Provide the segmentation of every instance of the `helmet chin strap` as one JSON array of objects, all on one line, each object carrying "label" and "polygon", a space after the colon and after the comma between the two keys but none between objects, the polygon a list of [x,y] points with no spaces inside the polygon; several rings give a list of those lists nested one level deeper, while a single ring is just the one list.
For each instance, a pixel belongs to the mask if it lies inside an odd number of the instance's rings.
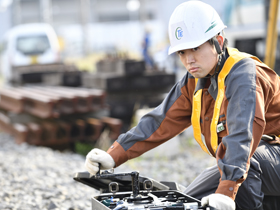
[{"label": "helmet chin strap", "polygon": [[219,55],[223,53],[223,52],[220,47],[219,43],[216,37],[213,38],[214,42],[214,45],[216,49],[216,50]]},{"label": "helmet chin strap", "polygon": [[223,51],[221,49],[217,39],[216,38],[215,36],[214,39],[214,44],[216,51],[218,55],[218,61],[216,65],[214,74],[209,77],[211,77],[215,76],[219,71],[222,57]]},{"label": "helmet chin strap", "polygon": [[224,50],[221,50],[218,40],[217,41],[216,37],[213,38],[215,48],[218,55],[218,61],[215,67],[215,71],[213,75],[207,74],[209,75],[205,76],[205,78],[209,78],[213,77],[218,74],[218,71],[219,73],[222,57],[222,53],[223,55],[224,51],[225,42],[227,42],[227,39],[224,40],[223,46],[222,49]]}]

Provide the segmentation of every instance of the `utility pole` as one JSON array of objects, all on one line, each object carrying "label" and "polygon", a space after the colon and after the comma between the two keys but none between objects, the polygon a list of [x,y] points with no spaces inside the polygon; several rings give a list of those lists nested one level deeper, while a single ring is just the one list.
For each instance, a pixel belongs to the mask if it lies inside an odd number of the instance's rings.
[{"label": "utility pole", "polygon": [[42,22],[47,23],[52,25],[52,0],[40,0],[40,10],[41,16],[40,18]]},{"label": "utility pole", "polygon": [[264,62],[270,67],[273,69],[274,69],[275,62],[276,58],[275,53],[276,55],[276,49],[278,37],[277,23],[278,19],[278,12],[279,0],[270,0],[268,18],[267,30],[266,43],[266,49]]},{"label": "utility pole", "polygon": [[83,34],[83,51],[84,55],[88,55],[90,53],[90,49],[89,32],[90,14],[90,0],[80,0],[81,10],[80,9],[81,15],[81,23]]},{"label": "utility pole", "polygon": [[22,15],[21,10],[21,0],[14,0],[13,4],[12,15],[13,13],[12,21],[12,25],[15,26],[21,24]]}]

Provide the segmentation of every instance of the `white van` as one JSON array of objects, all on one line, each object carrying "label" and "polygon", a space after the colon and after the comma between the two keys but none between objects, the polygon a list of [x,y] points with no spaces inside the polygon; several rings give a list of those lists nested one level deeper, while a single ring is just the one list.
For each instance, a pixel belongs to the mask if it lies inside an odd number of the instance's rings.
[{"label": "white van", "polygon": [[1,56],[1,71],[4,83],[9,84],[12,78],[13,71],[13,67],[29,65],[36,64],[42,64],[55,63],[60,61],[60,49],[58,39],[56,34],[54,30],[50,25],[43,23],[33,23],[31,24],[25,24],[16,26],[8,31],[4,36],[1,42],[0,52]]}]

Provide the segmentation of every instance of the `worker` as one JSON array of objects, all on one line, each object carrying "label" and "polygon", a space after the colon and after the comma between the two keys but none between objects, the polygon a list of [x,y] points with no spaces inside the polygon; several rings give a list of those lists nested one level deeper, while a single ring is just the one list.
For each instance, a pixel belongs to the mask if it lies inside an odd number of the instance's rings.
[{"label": "worker", "polygon": [[228,47],[224,32],[226,27],[213,7],[200,1],[191,0],[180,4],[174,11],[169,20],[169,35],[170,43],[169,54],[177,53],[186,70],[184,77],[175,84],[161,104],[152,111],[142,117],[137,126],[125,133],[120,135],[107,152],[96,148],[89,152],[86,158],[85,165],[90,173],[95,174],[99,169],[99,163],[102,169],[117,167],[128,160],[139,156],[145,152],[167,141],[192,125],[195,138],[204,151],[217,160],[217,165],[207,169],[196,178],[187,188],[185,193],[201,200],[203,206],[209,205],[221,210],[244,209],[252,209],[259,210],[263,209],[263,201],[264,195],[280,196],[280,148],[279,144],[280,126],[280,85],[279,76],[271,69],[254,56],[240,52],[236,49]]},{"label": "worker", "polygon": [[146,65],[147,69],[152,70],[154,67],[154,62],[152,56],[150,55],[151,39],[151,33],[149,29],[146,29],[145,31],[144,38],[142,44],[142,55]]}]

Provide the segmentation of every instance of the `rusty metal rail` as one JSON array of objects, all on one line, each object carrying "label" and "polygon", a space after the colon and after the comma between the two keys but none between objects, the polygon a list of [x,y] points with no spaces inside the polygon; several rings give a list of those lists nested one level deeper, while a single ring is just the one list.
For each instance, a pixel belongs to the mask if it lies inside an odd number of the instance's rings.
[{"label": "rusty metal rail", "polygon": [[117,137],[121,134],[122,125],[122,121],[118,119],[109,117],[103,117],[101,120],[104,125],[104,126],[108,128],[110,132],[109,135],[110,139],[114,140],[118,138]]},{"label": "rusty metal rail", "polygon": [[104,125],[102,122],[102,121],[92,118],[88,118],[86,122],[85,133],[86,141],[97,141],[99,138],[102,132]]},{"label": "rusty metal rail", "polygon": [[58,97],[52,97],[48,95],[44,94],[40,94],[32,91],[26,90],[22,88],[10,88],[9,90],[21,95],[24,100],[24,111],[38,117],[43,118],[55,118],[59,117],[60,113],[58,111],[57,106],[59,103],[61,99]]},{"label": "rusty metal rail", "polygon": [[100,90],[80,88],[53,87],[31,86],[33,87],[5,88],[0,89],[0,95],[1,99],[0,104],[0,108],[9,111],[17,113],[25,112],[44,119],[49,118],[57,118],[61,116],[70,114],[79,113],[85,113],[95,111],[105,107],[105,92]]},{"label": "rusty metal rail", "polygon": [[60,119],[52,120],[38,120],[33,122],[21,123],[12,123],[9,117],[5,114],[0,112],[0,129],[4,132],[8,133],[15,137],[15,141],[19,144],[25,142],[32,145],[43,146],[54,146],[63,145],[67,147],[72,143],[79,142],[96,143],[102,134],[105,129],[110,131],[109,136],[110,140],[114,140],[120,135],[122,126],[122,122],[121,120],[109,117],[103,117],[99,119],[90,117],[82,119],[75,119],[64,121]]},{"label": "rusty metal rail", "polygon": [[[65,87],[59,86],[61,87],[57,87],[56,90],[61,92],[63,93],[67,92],[71,92],[72,96],[88,98],[86,103],[90,111],[96,111],[100,109],[105,107],[105,101],[106,93],[102,90],[96,89],[78,88]],[[51,88],[50,86],[49,88]]]},{"label": "rusty metal rail", "polygon": [[120,135],[122,127],[122,121],[118,119],[108,117],[104,117],[103,113],[107,108],[105,101],[106,95],[104,91],[95,89],[63,87],[45,86],[26,86],[22,87],[9,87],[0,89],[0,130],[9,134],[15,137],[16,142],[20,144],[24,142],[32,145],[45,146],[57,146],[61,145],[70,146],[77,142],[97,143],[104,130],[109,131],[109,136],[110,140],[114,140]]},{"label": "rusty metal rail", "polygon": [[60,115],[65,115],[75,113],[75,108],[76,98],[74,97],[69,96],[60,94],[55,92],[55,91],[48,90],[48,92],[45,88],[35,87],[26,87],[28,88],[23,88],[24,90],[36,93],[42,95],[44,95],[55,98],[58,98],[59,100],[56,107],[57,108]]},{"label": "rusty metal rail", "polygon": [[15,113],[19,113],[23,112],[24,106],[24,99],[21,94],[20,94],[8,89],[0,89],[0,94],[1,98],[0,103],[0,108],[4,109],[8,111],[11,111]]}]

